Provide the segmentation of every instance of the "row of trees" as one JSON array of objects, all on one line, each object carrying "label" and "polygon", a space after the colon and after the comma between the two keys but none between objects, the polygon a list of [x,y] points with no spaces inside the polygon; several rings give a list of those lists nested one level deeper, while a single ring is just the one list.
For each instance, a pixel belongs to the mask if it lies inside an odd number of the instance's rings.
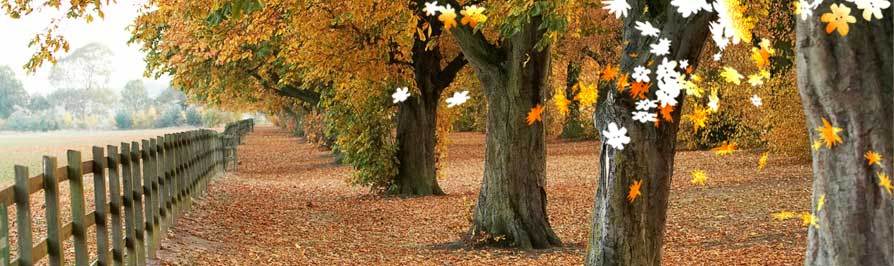
[{"label": "row of trees", "polygon": [[[482,87],[487,107],[487,139],[484,177],[470,232],[480,242],[531,248],[545,248],[561,244],[552,230],[546,212],[544,133],[542,124],[525,124],[525,113],[546,102],[554,45],[576,20],[591,20],[597,24],[609,20],[584,11],[599,8],[573,1],[483,1],[490,13],[486,20],[467,12],[461,16],[444,7],[439,17],[425,1],[310,1],[306,2],[238,0],[215,5],[200,2],[154,1],[158,8],[138,18],[134,33],[149,54],[150,70],[170,74],[191,93],[219,101],[252,102],[259,98],[274,106],[287,106],[296,97],[309,112],[337,113],[323,118],[336,121],[328,134],[364,178],[383,178],[386,182],[365,182],[404,195],[443,194],[437,183],[437,119],[441,96],[452,84],[475,84]],[[853,25],[849,38],[837,38],[819,30],[825,25],[818,19],[799,21],[799,39],[820,38],[820,47],[797,50],[802,94],[808,113],[807,125],[817,126],[821,117],[830,117],[837,124],[858,123],[844,127],[855,149],[813,153],[818,162],[815,192],[835,199],[838,206],[817,215],[831,225],[853,222],[877,229],[892,221],[891,201],[883,199],[874,177],[859,160],[868,143],[887,154],[892,152],[890,131],[859,132],[865,123],[891,124],[864,115],[842,116],[856,109],[848,87],[859,84],[880,89],[874,94],[867,88],[864,95],[891,100],[891,78],[879,76],[856,77],[836,86],[811,86],[809,79],[829,80],[855,72],[843,70],[858,65],[855,61],[828,60],[843,48],[855,50],[857,45],[884,56],[859,59],[856,52],[847,58],[869,63],[876,73],[891,73],[891,20]],[[630,116],[635,102],[614,82],[601,82],[593,119],[596,126],[604,130],[610,122],[627,125],[628,135],[637,142],[616,150],[603,141],[599,182],[587,258],[587,264],[659,265],[670,184],[682,109],[670,109],[662,126],[635,126]],[[635,67],[661,59],[647,56],[658,38],[642,36],[635,22],[650,21],[673,45],[666,57],[698,67],[709,36],[709,23],[718,19],[715,12],[701,12],[684,18],[670,1],[619,1],[631,5],[622,23],[624,34],[575,52],[581,54],[592,53],[601,43],[610,49],[621,43],[620,73],[633,73]],[[881,231],[848,232],[847,236],[832,230],[811,228],[810,260],[822,263],[892,262],[891,254],[871,247],[891,247],[891,226]],[[387,96],[393,88],[406,85],[415,88],[410,99],[397,105],[394,159],[362,152],[385,142],[388,124],[371,127],[370,122],[388,123],[389,119],[368,119],[389,116]],[[718,11],[743,16],[745,5],[761,7],[762,1],[719,1]],[[635,180],[645,180],[644,185],[637,187],[642,199],[630,204],[627,195]],[[811,65],[839,65],[837,71],[818,76]],[[830,182],[850,184],[849,190],[821,191]],[[362,169],[371,166],[386,170],[364,177]],[[876,115],[891,115],[889,107],[870,109]],[[439,4],[459,8],[466,6],[456,1],[443,1]],[[837,91],[843,95],[813,94],[814,89],[823,92]],[[651,97],[659,84],[653,83],[646,92]],[[459,75],[467,65],[475,75]],[[397,169],[389,169],[388,160],[394,160]],[[579,42],[587,43],[586,38],[571,36]],[[600,36],[598,29],[585,35]],[[848,245],[868,248],[842,249]],[[823,173],[848,173],[843,176]]]},{"label": "row of trees", "polygon": [[[437,183],[437,165],[441,95],[458,87],[481,86],[486,104],[487,141],[484,176],[470,231],[476,242],[531,248],[547,248],[561,244],[551,228],[546,211],[544,126],[536,121],[548,92],[554,60],[584,54],[621,48],[620,61],[604,59],[598,92],[576,85],[583,109],[594,103],[593,125],[604,133],[600,159],[600,172],[586,261],[590,265],[659,265],[674,158],[686,94],[664,98],[678,103],[675,108],[662,107],[660,125],[635,123],[629,114],[637,110],[626,81],[638,66],[654,67],[661,58],[652,54],[660,38],[672,43],[662,59],[688,62],[687,81],[699,65],[710,65],[710,56],[702,56],[710,36],[719,45],[728,37],[750,41],[754,23],[773,12],[769,0],[674,1],[618,0],[604,1],[615,17],[623,17],[620,36],[612,27],[574,28],[583,25],[610,25],[612,20],[595,14],[602,4],[577,1],[473,1],[488,8],[486,16],[470,2],[446,1],[302,1],[280,0],[181,1],[155,0],[134,23],[133,37],[146,50],[150,73],[171,75],[186,94],[211,104],[259,109],[273,113],[308,114],[327,125],[320,139],[344,153],[344,159],[358,169],[354,182],[403,195],[443,194]],[[889,167],[894,149],[891,115],[892,81],[892,8],[879,9],[878,19],[856,22],[834,1],[799,1],[794,58],[808,128],[822,128],[821,134],[811,129],[810,139],[836,139],[840,132],[847,141],[814,151],[814,204],[824,204],[826,209],[811,212],[826,226],[810,227],[807,264],[886,265],[894,263],[894,227],[894,205],[862,158],[869,149],[886,155],[881,164]],[[395,87],[412,87],[410,99],[391,106],[388,97]],[[614,143],[617,132],[609,124],[621,124],[632,141],[622,150]],[[708,68],[705,72],[738,84],[741,78],[738,72]],[[642,83],[638,89],[646,98],[657,97],[663,83]],[[646,21],[657,30],[656,36],[644,36],[639,22]],[[555,51],[570,47],[573,42],[585,47],[560,57]],[[573,83],[577,62],[568,67],[567,83]],[[756,40],[757,59],[767,58]],[[712,93],[709,105],[717,106],[716,93]],[[586,39],[609,35],[608,40]],[[789,13],[782,21],[795,20]]]},{"label": "row of trees", "polygon": [[153,128],[183,126],[201,126],[205,125],[214,126],[227,121],[238,119],[235,114],[223,112],[213,109],[190,106],[182,92],[170,88],[163,90],[157,97],[151,98],[142,80],[130,80],[119,93],[110,89],[108,83],[111,73],[111,62],[112,52],[103,45],[92,43],[75,50],[58,61],[52,68],[49,80],[56,89],[45,96],[38,94],[28,94],[9,66],[0,67],[0,119],[3,129],[21,131],[45,131],[63,129],[110,129]]}]

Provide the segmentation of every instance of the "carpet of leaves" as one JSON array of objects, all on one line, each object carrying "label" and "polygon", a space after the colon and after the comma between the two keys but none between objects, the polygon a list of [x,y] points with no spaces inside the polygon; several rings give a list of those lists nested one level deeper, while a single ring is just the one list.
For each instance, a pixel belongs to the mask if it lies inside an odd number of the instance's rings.
[{"label": "carpet of leaves", "polygon": [[[448,195],[410,198],[388,197],[370,194],[366,189],[348,186],[344,181],[351,173],[350,167],[334,164],[330,154],[274,128],[260,126],[239,149],[241,162],[238,171],[213,181],[204,197],[195,201],[191,210],[181,217],[162,242],[159,261],[163,265],[330,265],[358,264],[387,265],[411,264],[494,265],[519,264],[550,265],[580,265],[585,252],[598,170],[598,146],[596,142],[567,142],[556,140],[548,142],[548,212],[554,229],[564,243],[564,247],[534,251],[492,248],[469,248],[456,245],[468,228],[483,171],[483,133],[453,133],[439,183]],[[724,157],[701,151],[684,151],[677,154],[663,254],[663,265],[788,265],[801,263],[806,243],[806,229],[797,221],[773,222],[769,213],[781,210],[808,210],[810,205],[810,165],[772,156],[766,169],[757,171],[758,153],[743,151]],[[689,183],[690,171],[702,169],[710,176],[705,187],[694,186]]]}]

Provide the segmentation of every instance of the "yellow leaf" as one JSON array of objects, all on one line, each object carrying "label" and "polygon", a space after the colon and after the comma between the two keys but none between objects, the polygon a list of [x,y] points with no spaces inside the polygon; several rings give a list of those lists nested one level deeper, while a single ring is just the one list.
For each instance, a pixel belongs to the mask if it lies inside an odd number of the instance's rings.
[{"label": "yellow leaf", "polygon": [[888,175],[884,172],[879,172],[878,171],[877,176],[879,180],[879,186],[883,188],[887,191],[889,195],[893,193],[891,192],[894,191],[894,186],[891,181]]},{"label": "yellow leaf", "polygon": [[837,31],[842,36],[846,36],[849,31],[849,23],[856,23],[856,18],[850,15],[851,9],[843,4],[833,4],[830,6],[831,12],[823,14],[820,18],[822,22],[827,23],[826,32],[831,34],[832,32]]},{"label": "yellow leaf", "polygon": [[818,140],[814,140],[814,141],[811,146],[814,151],[818,151],[822,146],[822,141]]},{"label": "yellow leaf", "polygon": [[449,5],[447,5],[441,9],[441,13],[438,18],[444,25],[445,30],[449,30],[454,27],[457,26],[456,18],[457,16],[454,9]]},{"label": "yellow leaf", "polygon": [[647,94],[649,91],[650,84],[641,82],[634,82],[631,86],[631,90],[628,92],[633,99],[643,100],[647,98],[646,92]]},{"label": "yellow leaf", "polygon": [[819,228],[819,226],[817,222],[818,218],[814,215],[810,213],[806,212],[805,212],[801,214],[801,217],[803,226],[814,226],[815,228]]},{"label": "yellow leaf", "polygon": [[637,181],[634,181],[634,183],[630,185],[628,194],[627,198],[630,203],[632,203],[637,197],[641,195],[640,188],[642,184],[641,180]]},{"label": "yellow leaf", "polygon": [[711,150],[716,153],[716,154],[720,156],[729,155],[736,151],[736,144],[734,143],[726,143],[722,145]]},{"label": "yellow leaf", "polygon": [[758,170],[762,170],[766,167],[767,161],[768,163],[769,152],[766,152],[761,155],[761,156],[758,163]]},{"label": "yellow leaf", "polygon": [[691,173],[692,178],[691,180],[691,184],[696,185],[703,186],[705,185],[708,178],[705,172],[701,170],[696,170]]},{"label": "yellow leaf", "polygon": [[629,86],[628,79],[628,74],[622,74],[620,78],[618,78],[617,83],[617,88],[618,92],[622,92]]},{"label": "yellow leaf", "polygon": [[756,48],[752,48],[752,59],[757,67],[762,69],[770,65],[770,55],[768,51],[761,49],[754,47]]},{"label": "yellow leaf", "polygon": [[542,117],[541,115],[543,110],[542,106],[539,104],[534,107],[531,110],[527,115],[527,123],[529,126],[534,124],[534,123],[538,121],[542,121]]},{"label": "yellow leaf", "polygon": [[597,101],[598,95],[597,87],[593,84],[580,84],[580,90],[573,100],[579,101],[582,106],[587,107],[591,106]]},{"label": "yellow leaf", "polygon": [[825,203],[825,199],[826,195],[824,194],[822,194],[819,198],[817,202],[817,212],[821,211],[823,208]]},{"label": "yellow leaf", "polygon": [[822,117],[823,126],[815,129],[820,132],[820,137],[825,143],[828,148],[830,148],[837,144],[839,144],[843,142],[842,138],[837,134],[843,129],[832,126],[829,121]]},{"label": "yellow leaf", "polygon": [[880,167],[882,166],[881,164],[882,158],[881,154],[878,153],[874,151],[869,151],[865,153],[864,157],[866,158],[868,165],[876,165]]},{"label": "yellow leaf", "polygon": [[770,39],[764,38],[763,38],[759,44],[760,48],[761,49],[765,51],[770,55],[775,55],[776,51],[772,46],[772,42]]},{"label": "yellow leaf", "polygon": [[728,82],[737,85],[741,85],[741,80],[745,77],[736,70],[730,67],[724,67],[724,68],[720,75]]},{"label": "yellow leaf", "polygon": [[474,28],[477,27],[478,23],[482,23],[486,21],[488,17],[483,14],[485,9],[483,7],[479,7],[475,5],[465,7],[460,13],[464,16],[461,21],[462,25],[469,25]]},{"label": "yellow leaf", "polygon": [[780,211],[782,212],[778,212],[771,214],[774,220],[782,221],[790,219],[797,217],[797,213],[789,211]]},{"label": "yellow leaf", "polygon": [[617,75],[619,72],[619,68],[618,68],[614,66],[608,66],[603,70],[602,75],[602,79],[606,81],[613,80]]},{"label": "yellow leaf", "polygon": [[753,74],[748,76],[748,83],[752,85],[754,87],[760,86],[764,84],[763,77],[759,74]]},{"label": "yellow leaf", "polygon": [[706,122],[708,118],[708,114],[707,110],[697,106],[691,114],[685,116],[688,120],[692,122],[694,130],[698,130],[706,126]]},{"label": "yellow leaf", "polygon": [[691,79],[692,80],[686,80],[684,83],[684,87],[687,95],[692,97],[701,98],[704,91],[693,81],[697,81],[698,77],[698,76],[693,75]]},{"label": "yellow leaf", "polygon": [[553,98],[553,101],[559,113],[564,116],[568,114],[569,110],[570,101],[566,98],[565,94],[563,93],[559,90],[557,90]]},{"label": "yellow leaf", "polygon": [[672,122],[673,120],[672,112],[675,110],[674,106],[669,105],[665,105],[659,108],[660,112],[660,113],[663,120],[667,122]]}]

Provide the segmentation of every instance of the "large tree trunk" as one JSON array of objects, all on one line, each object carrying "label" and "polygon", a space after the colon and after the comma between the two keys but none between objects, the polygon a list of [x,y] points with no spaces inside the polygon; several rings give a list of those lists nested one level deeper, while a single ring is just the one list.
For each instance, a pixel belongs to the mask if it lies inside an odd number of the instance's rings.
[{"label": "large tree trunk", "polygon": [[[858,9],[851,5],[852,13],[859,20],[850,26],[850,32],[845,38],[834,32],[828,35],[824,30],[826,25],[814,17],[797,21],[797,58],[798,84],[812,140],[821,137],[815,129],[823,126],[822,119],[826,119],[833,125],[842,129],[843,142],[830,148],[825,147],[813,153],[814,182],[813,187],[813,201],[815,207],[821,195],[825,195],[824,207],[820,210],[812,209],[818,219],[818,227],[810,227],[805,265],[894,265],[894,196],[879,185],[877,173],[883,172],[890,176],[894,173],[891,168],[894,151],[894,83],[892,28],[892,7],[884,11],[885,20],[864,21]],[[867,165],[864,155],[868,150],[883,154],[883,167]],[[818,7],[818,15],[827,12],[830,2]]]},{"label": "large tree trunk", "polygon": [[562,132],[560,137],[564,139],[569,139],[576,140],[582,138],[583,132],[583,126],[580,117],[580,110],[578,101],[573,101],[574,93],[574,86],[578,84],[581,72],[581,65],[575,62],[571,62],[567,64],[566,75],[566,83],[565,94],[566,98],[570,100],[568,107],[569,111],[565,118]]},{"label": "large tree trunk", "polygon": [[397,157],[399,161],[398,175],[396,179],[397,193],[404,195],[440,195],[444,194],[437,182],[435,157],[436,135],[436,120],[437,106],[439,97],[430,95],[431,90],[420,89],[424,94],[420,97],[413,97],[401,104],[398,114],[397,135],[398,144]]},{"label": "large tree trunk", "polygon": [[500,48],[490,45],[480,33],[473,33],[464,27],[454,30],[464,53],[471,63],[483,85],[488,106],[487,119],[485,166],[484,175],[477,204],[475,208],[471,232],[474,239],[492,244],[525,248],[546,248],[562,244],[551,228],[546,210],[545,158],[544,131],[543,123],[538,122],[530,126],[526,123],[526,114],[535,106],[542,103],[543,94],[547,89],[550,58],[550,47],[537,50],[535,46],[545,32],[539,29],[541,17],[533,17],[519,32],[504,40]]},{"label": "large tree trunk", "polygon": [[[396,189],[395,193],[407,196],[440,195],[444,194],[437,181],[436,163],[437,123],[437,111],[442,92],[454,81],[457,73],[468,63],[462,55],[455,57],[442,68],[441,64],[443,57],[439,48],[429,49],[428,42],[430,38],[422,39],[416,34],[412,52],[414,79],[419,92],[400,104],[398,113],[397,136],[398,147],[397,156],[399,163],[398,174],[395,180]],[[416,22],[420,28],[427,23],[432,26],[431,39],[442,34],[442,23],[435,18],[429,17]],[[424,5],[425,1],[416,1],[417,15],[424,18],[421,9]]]},{"label": "large tree trunk", "polygon": [[[628,94],[617,92],[613,82],[600,88],[607,95],[601,100],[594,115],[594,121],[603,131],[610,122],[627,128],[631,142],[620,151],[606,144],[604,137],[602,141],[600,175],[597,185],[594,213],[585,261],[586,265],[660,265],[669,193],[674,161],[676,139],[683,102],[683,94],[678,98],[679,103],[673,113],[673,122],[662,122],[657,128],[652,124],[643,124],[632,119],[631,112],[635,110],[635,102]],[[670,60],[688,60],[693,64],[697,63],[708,34],[708,22],[712,15],[705,12],[686,18],[681,17],[672,7],[667,9],[669,1],[640,1],[633,1],[630,15],[625,20],[624,38],[626,45],[621,61],[621,73],[632,73],[635,67],[646,64],[650,60],[661,62],[662,57],[653,57],[648,46],[657,42],[659,38],[641,37],[639,31],[634,29],[634,22],[648,20],[662,30],[662,37],[672,40]],[[641,195],[631,203],[627,199],[629,187],[635,181],[642,181]],[[650,91],[649,98],[654,100],[657,89],[654,85]],[[650,13],[643,13],[648,2]],[[631,57],[632,53],[639,57]]]}]

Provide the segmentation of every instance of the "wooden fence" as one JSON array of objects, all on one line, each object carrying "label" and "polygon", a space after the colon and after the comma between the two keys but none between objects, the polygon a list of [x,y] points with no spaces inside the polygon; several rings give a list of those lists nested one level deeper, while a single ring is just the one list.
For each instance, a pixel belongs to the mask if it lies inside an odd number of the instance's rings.
[{"label": "wooden fence", "polygon": [[[73,238],[75,265],[145,265],[148,258],[154,258],[158,249],[160,237],[173,224],[175,219],[190,207],[192,198],[201,196],[211,178],[225,171],[230,151],[234,154],[236,142],[226,143],[227,139],[238,139],[252,130],[254,124],[250,119],[227,125],[248,130],[231,131],[228,135],[204,129],[171,134],[131,143],[121,143],[120,148],[112,145],[105,148],[94,147],[92,160],[83,162],[80,152],[69,150],[67,154],[67,166],[58,167],[56,158],[44,155],[42,174],[30,176],[28,167],[15,166],[15,185],[0,190],[0,249],[0,265],[31,265],[47,257],[48,265],[60,265],[65,263],[65,243]],[[41,191],[45,194],[46,236],[35,241],[32,232],[31,209],[40,210],[30,202],[30,195]],[[62,225],[59,186],[68,180],[70,196],[71,222]],[[11,257],[9,214],[9,205],[16,205],[16,258]],[[84,176],[90,174],[93,179],[95,209],[88,211],[85,203]],[[96,258],[89,258],[87,231],[95,226]]]}]

